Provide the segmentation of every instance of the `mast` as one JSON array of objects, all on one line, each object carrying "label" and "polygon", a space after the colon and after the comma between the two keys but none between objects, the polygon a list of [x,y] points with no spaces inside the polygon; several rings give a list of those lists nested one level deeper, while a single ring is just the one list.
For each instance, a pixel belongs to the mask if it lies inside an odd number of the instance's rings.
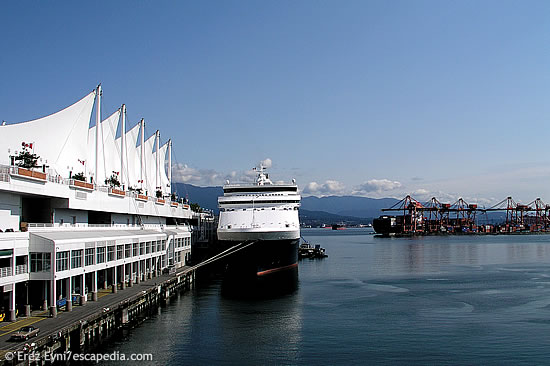
[{"label": "mast", "polygon": [[169,184],[168,188],[168,192],[171,196],[172,191],[171,191],[172,171],[172,142],[170,138],[168,141],[168,178]]},{"label": "mast", "polygon": [[158,129],[155,134],[156,150],[156,166],[155,189],[158,190],[160,189],[162,192],[162,187],[160,187],[160,151],[159,147],[160,139],[160,133]]},{"label": "mast", "polygon": [[145,163],[144,158],[144,133],[145,133],[144,129],[145,123],[143,117],[140,122],[141,126],[141,136],[140,157],[140,165],[141,163],[140,172],[140,181],[141,187],[143,190],[144,174],[144,167]]},{"label": "mast", "polygon": [[97,88],[96,101],[96,132],[95,139],[96,137],[95,146],[95,173],[94,171],[95,176],[94,178],[95,184],[98,184],[98,173],[99,167],[98,169],[99,155],[99,136],[100,132],[101,114],[101,84],[99,84]]},{"label": "mast", "polygon": [[125,126],[126,108],[125,104],[123,104],[121,108],[122,117],[121,120],[121,152],[120,173],[120,181],[124,186],[124,181],[125,177],[124,172],[125,166],[124,161],[125,163],[125,155],[126,151],[125,142],[125,130],[126,130]]}]

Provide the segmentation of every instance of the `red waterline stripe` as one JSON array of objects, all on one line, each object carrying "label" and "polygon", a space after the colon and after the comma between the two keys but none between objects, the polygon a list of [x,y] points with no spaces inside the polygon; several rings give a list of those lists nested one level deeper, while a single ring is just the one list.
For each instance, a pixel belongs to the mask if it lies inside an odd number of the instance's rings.
[{"label": "red waterline stripe", "polygon": [[295,267],[297,267],[298,263],[294,263],[294,264],[289,265],[272,269],[267,270],[259,272],[257,272],[257,276],[261,276],[275,272],[276,272],[288,269]]}]

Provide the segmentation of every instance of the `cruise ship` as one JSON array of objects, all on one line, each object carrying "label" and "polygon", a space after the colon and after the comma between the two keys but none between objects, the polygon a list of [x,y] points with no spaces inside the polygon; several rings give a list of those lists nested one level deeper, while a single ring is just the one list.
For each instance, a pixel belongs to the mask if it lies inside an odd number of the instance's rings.
[{"label": "cruise ship", "polygon": [[218,198],[220,213],[217,233],[219,241],[230,247],[243,242],[246,246],[231,256],[227,265],[226,280],[230,283],[247,290],[253,291],[259,289],[272,290],[268,285],[272,284],[278,288],[283,289],[288,285],[289,290],[294,286],[297,279],[297,272],[298,248],[300,236],[300,230],[298,210],[300,205],[301,198],[298,192],[298,188],[294,180],[290,184],[278,183],[273,183],[262,165],[257,170],[257,180],[253,183],[232,184],[228,182],[223,187],[224,195]]},{"label": "cruise ship", "polygon": [[126,108],[124,104],[106,118],[102,118],[101,109],[102,90],[100,85],[75,103],[60,111],[38,119],[21,123],[3,123],[0,127],[0,320],[12,320],[35,309],[47,310],[54,318],[60,308],[71,312],[73,303],[83,305],[98,298],[98,291],[103,288],[122,289],[166,271],[172,271],[186,264],[191,252],[191,222],[193,214],[188,205],[176,200],[171,190],[171,139],[161,144],[159,131],[147,134],[143,119],[127,129]]}]

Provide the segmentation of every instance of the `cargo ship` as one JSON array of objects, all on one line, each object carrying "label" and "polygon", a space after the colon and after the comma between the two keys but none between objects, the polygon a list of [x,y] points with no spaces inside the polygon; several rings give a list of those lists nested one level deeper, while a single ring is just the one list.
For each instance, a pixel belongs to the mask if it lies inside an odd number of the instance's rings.
[{"label": "cargo ship", "polygon": [[220,213],[217,232],[219,241],[223,247],[231,247],[240,243],[248,242],[255,243],[232,255],[228,262],[224,279],[227,287],[244,289],[251,292],[262,290],[270,291],[291,289],[296,286],[298,271],[298,249],[300,237],[300,226],[298,212],[301,200],[295,180],[290,183],[272,183],[264,166],[260,165],[257,170],[257,179],[254,183],[224,184],[223,189],[224,195],[218,198]]}]

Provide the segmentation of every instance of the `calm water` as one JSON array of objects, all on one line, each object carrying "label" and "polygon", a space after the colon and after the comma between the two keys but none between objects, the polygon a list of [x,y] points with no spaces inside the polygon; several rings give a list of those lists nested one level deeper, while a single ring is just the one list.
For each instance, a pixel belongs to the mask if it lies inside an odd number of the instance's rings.
[{"label": "calm water", "polygon": [[214,281],[208,286],[182,296],[132,332],[128,338],[115,342],[102,352],[117,350],[123,353],[154,353],[154,364],[173,365],[272,365],[276,364],[303,365],[395,364],[516,365],[546,364],[550,362],[550,235],[463,237],[375,238],[365,230],[353,229],[334,231],[323,229],[312,229],[301,232],[305,238],[326,248],[329,255],[325,260],[301,260],[299,267],[299,288],[295,293],[276,299],[257,301],[240,301],[220,296],[221,281]]}]

